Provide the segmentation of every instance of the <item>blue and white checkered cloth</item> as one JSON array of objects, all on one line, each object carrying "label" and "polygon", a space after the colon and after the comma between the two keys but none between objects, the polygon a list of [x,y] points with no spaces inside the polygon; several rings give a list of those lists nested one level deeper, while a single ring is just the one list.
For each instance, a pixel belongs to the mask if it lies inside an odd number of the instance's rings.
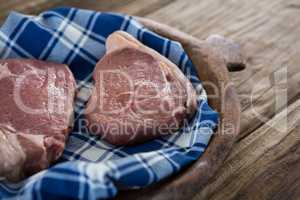
[{"label": "blue and white checkered cloth", "polygon": [[[119,189],[134,189],[144,187],[156,182],[179,171],[184,167],[199,158],[207,146],[218,120],[218,113],[214,112],[207,104],[206,95],[196,75],[194,67],[179,43],[160,36],[148,30],[129,16],[113,13],[104,13],[72,8],[58,8],[44,12],[37,16],[32,16],[11,12],[7,19],[0,29],[0,58],[32,58],[68,64],[77,81],[79,90],[76,102],[75,114],[76,118],[75,127],[69,138],[61,162],[17,184],[8,183],[4,181],[0,181],[0,199],[60,199],[64,198],[71,199],[101,199],[114,197]],[[175,63],[188,77],[199,92],[198,110],[194,118],[190,121],[189,126],[172,135],[156,139],[140,145],[128,147],[115,147],[87,133],[85,127],[80,126],[79,122],[82,117],[81,113],[89,96],[89,84],[90,76],[96,63],[105,53],[105,41],[108,35],[117,30],[122,30],[128,32],[146,45],[154,49]]]}]

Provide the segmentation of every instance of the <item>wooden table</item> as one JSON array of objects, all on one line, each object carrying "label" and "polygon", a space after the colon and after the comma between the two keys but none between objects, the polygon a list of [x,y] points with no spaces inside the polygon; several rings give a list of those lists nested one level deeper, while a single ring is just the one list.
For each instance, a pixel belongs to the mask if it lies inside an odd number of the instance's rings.
[{"label": "wooden table", "polygon": [[185,1],[159,0],[126,0],[120,1],[114,0],[84,1],[67,0],[63,1],[57,0],[50,1],[40,0],[16,0],[8,1],[0,0],[0,19],[3,21],[9,10],[17,10],[31,14],[36,14],[46,9],[58,6],[72,6],[103,11],[114,11],[147,17],[172,26],[204,40],[209,34],[218,33],[242,43],[247,61],[247,70],[230,74],[238,92],[242,107],[241,133],[231,153],[215,178],[202,190],[195,196],[193,200],[208,199],[274,199],[283,200],[300,199],[300,64],[300,2],[296,0],[264,0],[217,0],[211,1],[189,0]]}]

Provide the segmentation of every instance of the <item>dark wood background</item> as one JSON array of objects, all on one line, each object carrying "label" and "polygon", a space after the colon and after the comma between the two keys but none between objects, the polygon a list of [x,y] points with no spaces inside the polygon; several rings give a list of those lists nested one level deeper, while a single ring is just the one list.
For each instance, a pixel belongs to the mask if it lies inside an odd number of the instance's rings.
[{"label": "dark wood background", "polygon": [[194,197],[194,200],[207,199],[219,200],[239,199],[272,199],[285,200],[300,199],[300,64],[300,0],[294,0],[206,0],[176,0],[124,0],[120,1],[114,0],[83,1],[73,0],[32,0],[0,0],[0,21],[4,20],[10,10],[15,10],[30,14],[35,14],[50,8],[60,6],[71,6],[102,11],[113,11],[146,17],[170,25],[201,39],[205,38],[211,34],[217,33],[233,39],[241,43],[247,59],[247,70],[230,74],[239,95],[242,107],[241,133],[230,155],[214,179]]}]

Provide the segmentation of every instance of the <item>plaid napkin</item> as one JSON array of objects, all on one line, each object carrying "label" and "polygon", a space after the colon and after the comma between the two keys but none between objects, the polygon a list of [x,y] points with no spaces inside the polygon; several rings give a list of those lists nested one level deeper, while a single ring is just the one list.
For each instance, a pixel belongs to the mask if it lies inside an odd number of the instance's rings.
[{"label": "plaid napkin", "polygon": [[[134,189],[144,187],[156,182],[179,171],[193,161],[199,158],[206,148],[218,119],[218,114],[208,106],[205,92],[196,75],[194,67],[179,43],[160,36],[148,30],[129,16],[113,13],[104,13],[72,8],[58,8],[44,12],[37,16],[32,16],[11,12],[4,24],[0,29],[0,58],[34,58],[68,64],[78,83],[78,94],[76,100],[75,127],[67,143],[61,162],[19,183],[14,184],[3,181],[0,182],[0,199],[100,199],[114,197],[119,189]],[[117,30],[122,30],[128,32],[146,45],[154,49],[175,63],[191,81],[198,92],[198,110],[195,116],[188,125],[173,135],[162,137],[139,145],[128,147],[116,147],[88,134],[83,122],[82,112],[89,95],[91,74],[97,61],[105,54],[105,41],[108,35]]]}]

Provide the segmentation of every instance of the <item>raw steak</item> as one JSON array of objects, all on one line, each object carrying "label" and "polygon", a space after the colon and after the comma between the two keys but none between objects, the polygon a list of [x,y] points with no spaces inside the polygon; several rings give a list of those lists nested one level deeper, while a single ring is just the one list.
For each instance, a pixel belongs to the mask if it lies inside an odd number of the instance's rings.
[{"label": "raw steak", "polygon": [[163,135],[175,132],[182,125],[184,120],[193,114],[196,108],[197,103],[196,98],[196,93],[192,85],[180,70],[170,61],[155,51],[145,46],[128,34],[124,32],[118,31],[110,35],[106,42],[107,53],[97,64],[93,75],[95,86],[86,108],[86,117],[90,133],[99,135],[110,143],[116,145],[125,145],[138,143]]},{"label": "raw steak", "polygon": [[4,177],[11,181],[17,181],[27,176],[46,168],[60,157],[64,149],[65,143],[73,122],[73,104],[75,92],[75,80],[70,70],[65,65],[35,60],[23,59],[8,59],[0,61],[0,164],[0,177]]}]

